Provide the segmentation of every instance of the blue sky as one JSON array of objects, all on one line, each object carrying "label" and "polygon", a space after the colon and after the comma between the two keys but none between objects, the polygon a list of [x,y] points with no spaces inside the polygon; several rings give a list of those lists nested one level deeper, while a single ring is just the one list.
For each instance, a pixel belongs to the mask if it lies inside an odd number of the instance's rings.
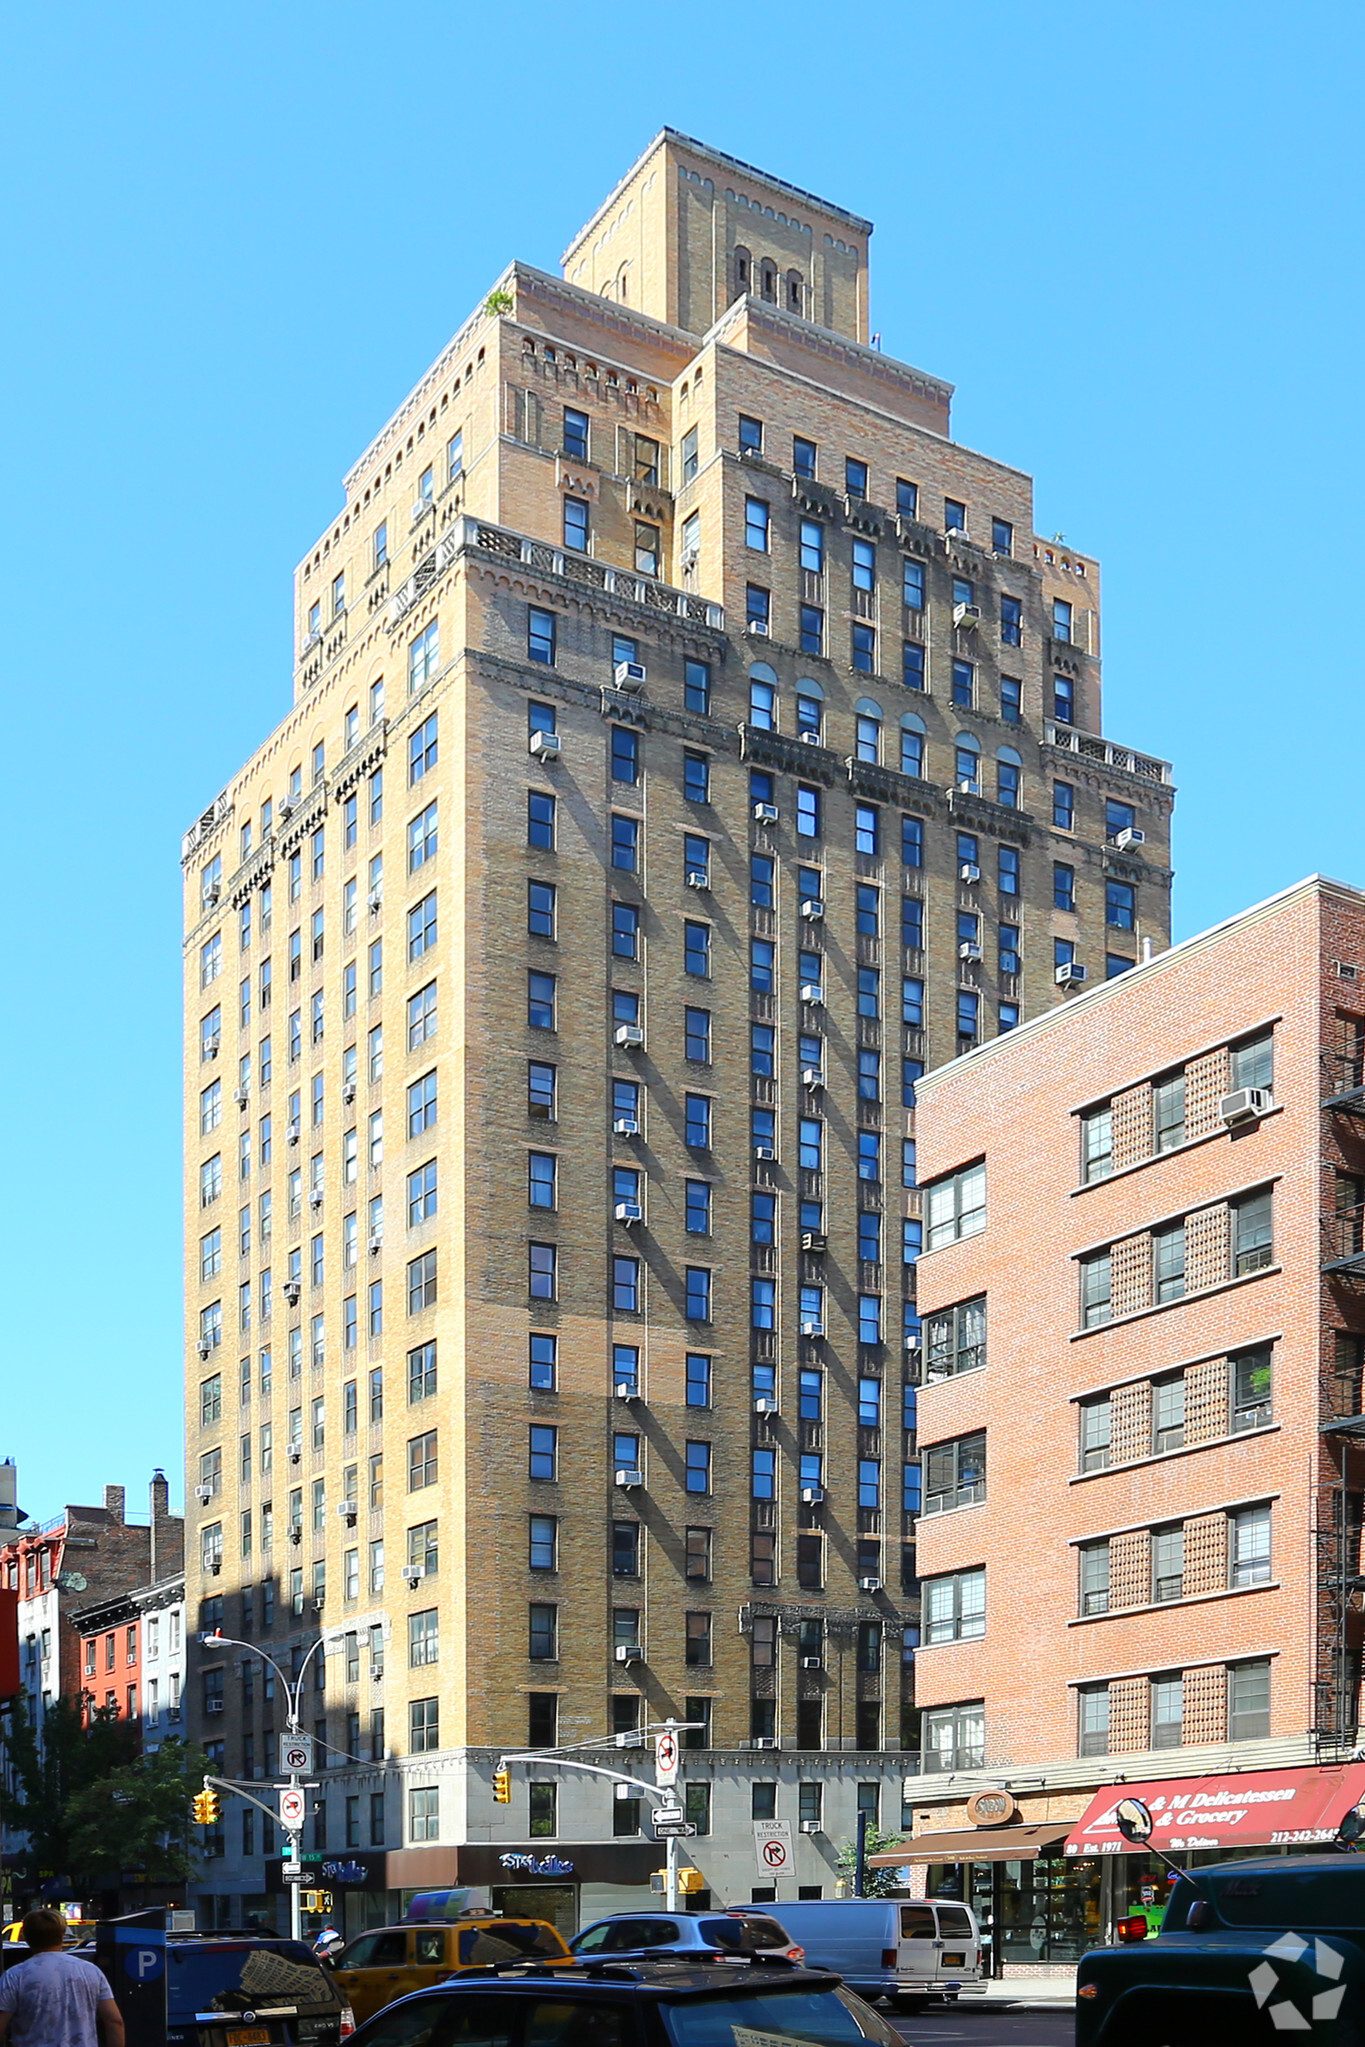
[{"label": "blue sky", "polygon": [[7,318],[0,329],[5,399],[7,889],[0,1453],[19,1458],[22,1502],[38,1516],[120,1481],[139,1505],[153,1464],[180,1469],[179,835],[289,703],[291,567],[339,504],[341,474],[513,254],[547,268],[652,133],[667,122],[873,218],[873,322],[888,350],[956,383],[958,436],[1037,475],[1039,527],[1099,553],[1105,570],[1107,730],[1177,763],[1176,930],[1185,935],[1315,868],[1359,882],[1359,651],[1351,591],[1361,476],[1359,10],[1315,4],[1007,4],[717,5],[645,10],[241,0],[232,8],[71,4],[10,11],[1,99]]}]

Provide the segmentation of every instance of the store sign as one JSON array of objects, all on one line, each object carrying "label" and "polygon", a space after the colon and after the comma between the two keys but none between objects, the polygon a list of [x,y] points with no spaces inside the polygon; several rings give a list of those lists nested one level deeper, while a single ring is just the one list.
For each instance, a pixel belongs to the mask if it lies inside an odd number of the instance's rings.
[{"label": "store sign", "polygon": [[1141,1799],[1153,1815],[1153,1845],[1165,1851],[1219,1848],[1316,1845],[1331,1842],[1345,1813],[1365,1799],[1365,1764],[1289,1769],[1150,1781],[1125,1785],[1119,1794],[1113,1786],[1098,1794],[1065,1841],[1066,1856],[1132,1853],[1116,1824],[1115,1810],[1120,1797]]},{"label": "store sign", "polygon": [[500,1869],[531,1875],[551,1877],[566,1877],[574,1874],[575,1864],[572,1859],[563,1858],[553,1853],[542,1855],[518,1852],[503,1852],[497,1856]]},{"label": "store sign", "polygon": [[987,1827],[1005,1824],[1011,1821],[1017,1816],[1019,1809],[1013,1797],[1006,1791],[994,1790],[974,1794],[966,1801],[966,1815],[974,1826]]},{"label": "store sign", "polygon": [[342,1860],[323,1860],[320,1867],[322,1877],[328,1882],[340,1884],[364,1885],[368,1879],[368,1872],[364,1864],[352,1858]]}]

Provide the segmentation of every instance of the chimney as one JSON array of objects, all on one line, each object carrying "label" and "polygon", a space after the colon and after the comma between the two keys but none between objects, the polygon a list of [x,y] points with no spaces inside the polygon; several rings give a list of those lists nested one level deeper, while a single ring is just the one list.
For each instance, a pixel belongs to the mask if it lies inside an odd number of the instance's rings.
[{"label": "chimney", "polygon": [[155,1583],[166,1571],[179,1568],[179,1544],[168,1539],[172,1532],[167,1525],[170,1520],[168,1482],[161,1468],[155,1468],[150,1485],[150,1534],[149,1581]]},{"label": "chimney", "polygon": [[104,1490],[104,1508],[110,1520],[122,1523],[125,1512],[125,1489],[121,1486],[107,1484]]}]

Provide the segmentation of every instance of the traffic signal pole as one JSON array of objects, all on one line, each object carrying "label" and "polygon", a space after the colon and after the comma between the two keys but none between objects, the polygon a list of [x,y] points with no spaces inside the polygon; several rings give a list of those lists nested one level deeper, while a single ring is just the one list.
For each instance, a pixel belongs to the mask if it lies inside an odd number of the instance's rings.
[{"label": "traffic signal pole", "polygon": [[[543,1750],[501,1754],[494,1777],[494,1802],[507,1803],[510,1796],[509,1764],[516,1762],[534,1762],[538,1768],[570,1769],[596,1775],[637,1790],[652,1790],[664,1801],[654,1822],[657,1839],[667,1823],[665,1879],[666,1910],[678,1910],[679,1880],[677,1841],[681,1833],[694,1833],[696,1829],[684,1820],[682,1800],[677,1782],[681,1754],[678,1736],[684,1731],[705,1724],[667,1721],[660,1726],[654,1741],[656,1781],[652,1786],[637,1776],[580,1761],[576,1757]],[[583,1743],[599,1750],[604,1742]]]}]

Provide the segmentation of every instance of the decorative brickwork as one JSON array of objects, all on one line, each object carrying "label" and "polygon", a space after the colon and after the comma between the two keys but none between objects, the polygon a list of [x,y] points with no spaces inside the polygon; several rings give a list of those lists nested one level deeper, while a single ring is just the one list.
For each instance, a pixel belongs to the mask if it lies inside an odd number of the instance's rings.
[{"label": "decorative brickwork", "polygon": [[1110,1546],[1110,1609],[1147,1605],[1150,1600],[1150,1535],[1145,1529],[1113,1537]]},{"label": "decorative brickwork", "polygon": [[1188,1368],[1185,1374],[1185,1443],[1192,1445],[1216,1439],[1226,1434],[1228,1426],[1228,1362],[1224,1357],[1202,1361]]},{"label": "decorative brickwork", "polygon": [[1183,1733],[1185,1743],[1196,1745],[1223,1742],[1227,1737],[1227,1674],[1224,1666],[1216,1665],[1186,1671],[1184,1678],[1183,1703]]},{"label": "decorative brickwork", "polygon": [[1150,1383],[1142,1382],[1117,1389],[1113,1395],[1111,1406],[1111,1461],[1116,1464],[1149,1455],[1151,1450],[1151,1413],[1152,1399]]},{"label": "decorative brickwork", "polygon": [[1110,1710],[1110,1728],[1109,1749],[1111,1754],[1123,1754],[1143,1751],[1149,1747],[1149,1685],[1145,1676],[1115,1681],[1109,1688]]},{"label": "decorative brickwork", "polygon": [[1187,1141],[1201,1137],[1220,1127],[1218,1112],[1219,1098],[1228,1091],[1229,1055],[1226,1047],[1221,1047],[1208,1054],[1189,1063],[1185,1070],[1186,1088],[1185,1132]]},{"label": "decorative brickwork", "polygon": [[1149,1155],[1152,1141],[1150,1086],[1144,1083],[1115,1097],[1111,1105],[1112,1125],[1113,1167],[1116,1171],[1137,1163]]},{"label": "decorative brickwork", "polygon": [[1184,1591],[1188,1595],[1223,1589],[1227,1583],[1227,1517],[1222,1512],[1190,1518],[1184,1525]]},{"label": "decorative brickwork", "polygon": [[1112,1315],[1116,1317],[1139,1311],[1152,1304],[1150,1236],[1143,1234],[1124,1239],[1113,1245],[1111,1253],[1111,1293]]},{"label": "decorative brickwork", "polygon": [[1186,1292],[1192,1292],[1219,1283],[1229,1276],[1229,1211],[1225,1203],[1193,1213],[1186,1220]]}]

